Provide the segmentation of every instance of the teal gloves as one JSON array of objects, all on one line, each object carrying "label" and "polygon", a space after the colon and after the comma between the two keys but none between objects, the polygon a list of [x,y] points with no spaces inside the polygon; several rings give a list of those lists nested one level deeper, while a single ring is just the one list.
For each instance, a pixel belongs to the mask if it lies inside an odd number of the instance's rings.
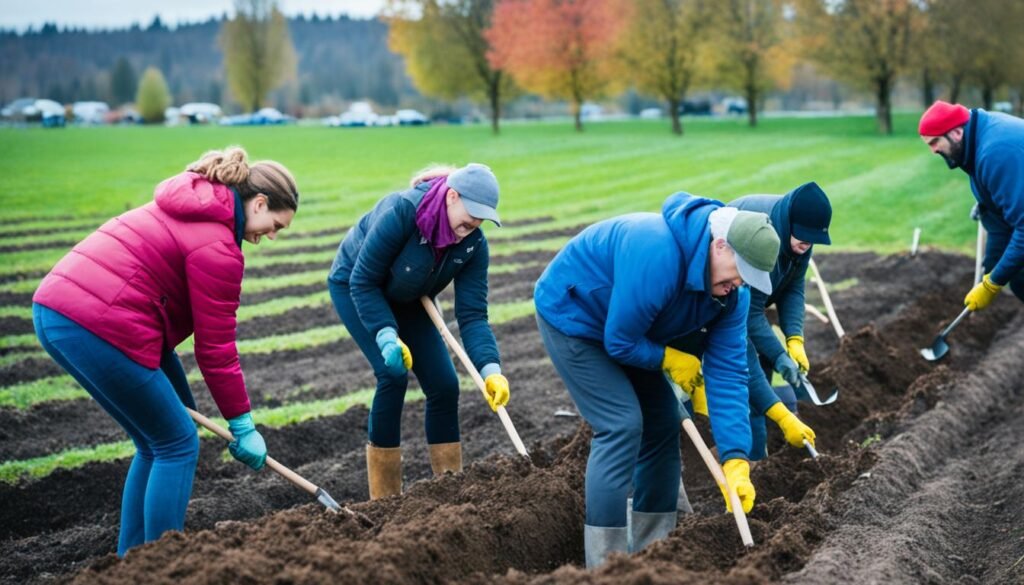
[{"label": "teal gloves", "polygon": [[229,452],[234,458],[255,470],[259,470],[264,466],[267,456],[267,449],[264,439],[256,429],[250,412],[246,413],[228,420],[229,429],[235,440],[228,444]]},{"label": "teal gloves", "polygon": [[376,336],[376,342],[381,352],[384,359],[386,368],[391,375],[396,377],[405,375],[412,366],[413,362],[410,350],[397,336],[397,331],[391,327],[385,327],[378,332]]},{"label": "teal gloves", "polygon": [[798,364],[787,353],[783,353],[775,360],[774,367],[775,371],[779,373],[787,383],[793,386],[798,386],[800,383],[799,375],[800,371]]}]

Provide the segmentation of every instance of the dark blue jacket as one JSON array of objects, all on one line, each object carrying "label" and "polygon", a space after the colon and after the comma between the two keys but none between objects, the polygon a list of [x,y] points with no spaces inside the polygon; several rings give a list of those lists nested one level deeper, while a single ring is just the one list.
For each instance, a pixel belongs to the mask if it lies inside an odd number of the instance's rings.
[{"label": "dark blue jacket", "polygon": [[385,197],[349,231],[340,246],[329,275],[329,280],[349,285],[355,307],[366,329],[374,336],[385,327],[399,328],[388,303],[418,303],[421,296],[434,297],[455,280],[455,313],[466,352],[478,370],[489,364],[500,364],[497,343],[488,322],[488,284],[489,248],[483,232],[479,227],[461,242],[449,248],[440,260],[435,262],[433,249],[416,226],[416,209],[429,187],[428,183]]},{"label": "dark blue jacket", "polygon": [[[766,308],[777,304],[780,327],[786,337],[803,334],[805,307],[805,277],[813,251],[813,245],[803,256],[793,253],[790,243],[791,234],[790,211],[793,201],[792,193],[785,196],[769,195],[752,195],[735,199],[728,205],[743,210],[767,213],[780,240],[780,252],[776,265],[771,272],[772,294],[768,295],[752,289],[747,325],[748,335],[757,353],[774,362],[786,350],[773,331],[766,315]],[[750,384],[750,400],[755,412],[762,413],[779,400],[769,384]],[[759,373],[751,372],[752,380]]]},{"label": "dark blue jacket", "polygon": [[970,176],[972,191],[986,217],[986,221],[994,221],[1001,228],[1013,234],[1003,255],[990,274],[991,280],[996,284],[1005,285],[1024,268],[1024,120],[999,113],[991,113],[975,108],[965,129],[965,150],[962,168]]},{"label": "dark blue jacket", "polygon": [[772,330],[764,309],[777,304],[780,327],[786,337],[803,334],[805,307],[805,277],[813,251],[813,246],[803,255],[794,254],[790,245],[791,232],[790,211],[793,199],[790,193],[785,196],[767,195],[754,195],[738,198],[728,204],[742,210],[767,213],[780,240],[780,252],[776,265],[771,272],[772,294],[768,295],[752,289],[748,324],[748,335],[754,343],[759,354],[773,361],[786,351]]},{"label": "dark blue jacket", "polygon": [[661,369],[666,343],[713,323],[707,334],[703,368],[714,436],[722,460],[747,456],[751,444],[747,387],[746,322],[750,295],[748,287],[741,287],[722,300],[710,296],[708,251],[711,243],[708,215],[722,203],[677,192],[666,200],[661,214],[639,213],[612,218],[588,227],[565,246],[546,269],[535,287],[535,301],[538,314],[564,335],[600,341],[611,358],[624,365],[651,370]]}]

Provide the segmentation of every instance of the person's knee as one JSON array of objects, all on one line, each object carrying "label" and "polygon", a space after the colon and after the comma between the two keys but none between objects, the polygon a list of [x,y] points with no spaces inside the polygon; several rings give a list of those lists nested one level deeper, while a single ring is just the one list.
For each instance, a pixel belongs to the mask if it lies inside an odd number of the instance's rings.
[{"label": "person's knee", "polygon": [[428,408],[438,408],[457,409],[460,393],[458,378],[454,376],[450,379],[423,381],[425,398]]},{"label": "person's knee", "polygon": [[154,458],[158,460],[172,460],[182,462],[198,462],[200,447],[198,435],[194,430],[190,431],[183,429],[173,436],[153,442],[150,446]]},{"label": "person's knee", "polygon": [[613,446],[618,449],[622,449],[626,452],[634,453],[640,449],[643,433],[643,419],[639,416],[625,415],[598,425],[591,424],[594,428],[594,438],[599,444]]}]

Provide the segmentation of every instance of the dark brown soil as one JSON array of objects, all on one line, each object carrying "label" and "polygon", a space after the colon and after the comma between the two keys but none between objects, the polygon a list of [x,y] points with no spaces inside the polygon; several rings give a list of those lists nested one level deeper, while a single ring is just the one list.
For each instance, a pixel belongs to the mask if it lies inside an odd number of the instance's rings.
[{"label": "dark brown soil", "polygon": [[[1024,454],[1018,447],[1022,415],[1022,307],[1010,294],[966,321],[950,336],[951,358],[936,367],[916,355],[958,311],[974,269],[970,258],[929,253],[916,258],[826,254],[816,260],[828,282],[858,277],[859,285],[832,295],[848,335],[839,345],[828,327],[807,317],[807,336],[814,384],[821,390],[839,384],[840,401],[828,407],[801,406],[801,416],[817,431],[822,458],[813,462],[801,451],[785,447],[774,427],[770,431],[771,458],[753,467],[759,502],[749,519],[758,547],[745,551],[706,469],[684,437],[685,483],[696,514],[684,518],[670,538],[633,557],[620,557],[593,574],[582,570],[582,484],[589,434],[574,418],[553,417],[554,409],[573,407],[544,353],[530,317],[497,327],[506,371],[513,385],[510,414],[534,455],[532,466],[515,457],[498,421],[474,393],[464,395],[460,409],[467,462],[476,462],[463,474],[415,484],[400,498],[352,505],[373,524],[324,513],[316,504],[280,511],[308,501],[308,497],[267,472],[255,473],[223,457],[223,444],[206,439],[184,534],[174,534],[133,552],[124,562],[107,555],[114,545],[125,461],[97,464],[0,489],[0,501],[19,503],[0,510],[0,574],[4,583],[43,582],[66,577],[85,563],[94,563],[78,582],[255,582],[761,583],[781,580],[808,583],[889,582],[1018,582],[1024,572],[1005,572],[1019,556],[1023,514],[1011,505],[1024,494],[1019,480]],[[273,455],[330,491],[340,501],[365,501],[365,408],[358,407],[340,415],[264,432]],[[255,401],[268,405],[338,395],[373,384],[355,344],[344,342],[310,350],[246,358],[245,368]],[[32,440],[90,444],[116,439],[116,425],[95,414],[76,420],[72,403],[65,423],[44,404],[10,423],[11,433],[0,437],[0,450],[41,426],[51,429]],[[404,413],[403,440],[406,483],[430,477],[422,431],[422,405],[411,404]],[[540,268],[491,291],[519,299]],[[194,389],[202,410],[213,409],[202,387]],[[991,507],[992,485],[1007,486]],[[995,469],[995,485],[981,479],[987,469]],[[980,468],[972,467],[972,451],[981,454]],[[708,440],[707,422],[697,421]],[[915,557],[906,559],[907,542]]]}]

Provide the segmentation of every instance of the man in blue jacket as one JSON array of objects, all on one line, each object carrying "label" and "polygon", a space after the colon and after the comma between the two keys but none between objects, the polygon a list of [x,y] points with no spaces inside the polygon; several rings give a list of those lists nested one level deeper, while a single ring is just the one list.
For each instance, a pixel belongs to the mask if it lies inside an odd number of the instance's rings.
[{"label": "man in blue jacket", "polygon": [[[594,431],[585,482],[586,500],[585,546],[587,567],[599,566],[613,552],[638,551],[652,541],[664,537],[675,527],[681,468],[679,403],[664,373],[689,392],[706,383],[714,435],[728,483],[736,489],[746,512],[753,506],[755,491],[750,481],[747,457],[751,442],[747,391],[746,324],[750,293],[745,283],[771,294],[769,274],[778,254],[779,240],[764,214],[728,208],[718,201],[678,193],[667,198],[660,213],[629,214],[594,224],[575,237],[559,252],[538,281],[535,291],[538,324],[543,342],[577,407]],[[700,359],[669,346],[670,341],[705,328],[702,379]],[[632,484],[633,508],[628,528],[626,506]]]},{"label": "man in blue jacket", "polygon": [[[781,243],[778,261],[770,274],[772,286],[771,294],[752,290],[747,326],[748,332],[747,357],[750,374],[749,390],[751,411],[751,428],[753,439],[750,460],[759,460],[766,456],[765,416],[777,423],[789,444],[801,448],[805,439],[814,445],[815,432],[796,417],[797,403],[793,388],[799,384],[799,374],[809,372],[809,362],[804,347],[805,277],[815,244],[827,245],[831,243],[829,232],[832,210],[827,196],[816,183],[810,182],[796,188],[785,196],[767,195],[753,195],[735,199],[728,205],[743,210],[767,213]],[[776,336],[766,316],[766,309],[773,305],[777,307],[779,325],[785,339],[785,348]],[[770,384],[773,371],[778,372],[789,385],[779,389],[777,394]]]},{"label": "man in blue jacket", "polygon": [[965,297],[965,305],[973,311],[985,309],[1007,283],[1018,298],[1024,300],[1024,120],[999,113],[991,113],[981,109],[969,110],[961,105],[938,101],[921,116],[919,133],[932,152],[942,157],[950,169],[960,168],[968,175],[982,223],[989,235],[983,263],[986,275]]}]

